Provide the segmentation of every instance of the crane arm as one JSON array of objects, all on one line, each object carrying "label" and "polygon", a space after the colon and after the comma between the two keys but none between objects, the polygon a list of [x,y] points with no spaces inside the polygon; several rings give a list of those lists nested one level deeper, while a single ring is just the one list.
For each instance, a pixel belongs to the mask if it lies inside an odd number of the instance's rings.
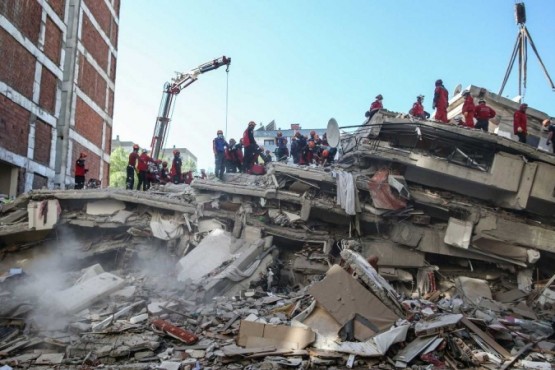
[{"label": "crane arm", "polygon": [[171,119],[171,114],[175,98],[182,90],[190,85],[197,80],[199,75],[226,65],[226,72],[229,71],[229,67],[231,62],[231,58],[224,56],[203,64],[187,72],[177,74],[177,76],[165,84],[162,98],[151,144],[151,158],[158,159],[167,134],[169,123]]}]

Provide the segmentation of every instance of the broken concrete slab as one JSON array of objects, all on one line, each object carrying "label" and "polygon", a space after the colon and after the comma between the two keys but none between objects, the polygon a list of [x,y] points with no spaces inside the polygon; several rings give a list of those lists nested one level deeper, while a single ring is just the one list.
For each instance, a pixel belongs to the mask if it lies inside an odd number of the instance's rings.
[{"label": "broken concrete slab", "polygon": [[94,216],[103,215],[112,215],[121,210],[125,210],[125,203],[121,201],[110,199],[102,199],[104,200],[91,201],[87,202],[86,207],[86,213],[90,215],[96,215]]},{"label": "broken concrete slab", "polygon": [[342,326],[346,325],[350,321],[354,319],[357,314],[361,316],[363,320],[355,320],[359,325],[355,325],[354,332],[354,337],[358,340],[363,341],[368,339],[376,334],[389,328],[399,317],[352,277],[342,268],[338,265],[334,265],[329,270],[323,280],[312,285],[309,290],[310,294],[315,297],[319,304]]},{"label": "broken concrete slab", "polygon": [[452,217],[450,217],[448,223],[447,230],[446,230],[444,242],[449,245],[464,249],[468,249],[471,240],[473,227],[473,223],[469,221],[460,220]]},{"label": "broken concrete slab", "polygon": [[420,321],[416,323],[414,328],[416,336],[428,336],[436,334],[440,332],[445,332],[454,329],[457,323],[462,320],[463,316],[462,314],[444,314],[442,315],[434,316]]},{"label": "broken concrete slab", "polygon": [[250,348],[254,347],[258,348],[262,346],[274,346],[279,349],[301,349],[305,348],[316,339],[315,334],[312,330],[295,327],[257,323],[243,320],[241,321],[237,343],[240,346]]},{"label": "broken concrete slab", "polygon": [[61,212],[60,204],[55,198],[50,200],[44,200],[40,202],[36,202],[32,201],[28,203],[27,209],[28,213],[28,225],[29,229],[40,230],[48,230],[53,228],[58,223]]},{"label": "broken concrete slab", "polygon": [[463,299],[468,302],[474,304],[478,304],[485,298],[491,300],[492,298],[492,294],[488,284],[486,280],[477,279],[461,276],[460,276],[455,279],[455,285],[458,291],[462,296]]},{"label": "broken concrete slab", "polygon": [[62,291],[52,293],[48,298],[48,304],[56,308],[63,313],[74,313],[86,308],[95,302],[107,296],[120,288],[125,284],[125,280],[117,276],[110,273],[105,272],[100,274]]}]

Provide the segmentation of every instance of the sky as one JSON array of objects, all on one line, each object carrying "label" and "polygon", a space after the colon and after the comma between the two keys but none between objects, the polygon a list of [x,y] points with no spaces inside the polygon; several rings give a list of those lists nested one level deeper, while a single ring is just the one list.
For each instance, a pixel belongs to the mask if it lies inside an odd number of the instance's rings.
[{"label": "sky", "polygon": [[[418,94],[425,94],[424,107],[431,113],[435,79],[441,78],[451,97],[455,86],[476,85],[497,93],[505,75],[518,33],[512,0],[467,0],[463,1],[427,0],[342,0],[214,0],[200,1],[178,0],[123,0],[120,11],[113,135],[149,149],[165,82],[175,77],[175,72],[187,72],[204,63],[225,55],[232,59],[228,74],[223,67],[200,75],[197,81],[182,91],[176,98],[166,146],[186,147],[198,157],[198,168],[213,169],[212,141],[218,129],[224,130],[227,138],[240,138],[249,121],[266,124],[275,119],[278,128],[290,128],[290,123],[299,123],[304,129],[325,128],[329,119],[335,117],[340,127],[362,124],[365,112],[377,94],[383,94],[384,109],[407,113]],[[526,2],[526,25],[548,71],[555,81],[555,0],[531,0]],[[550,115],[555,116],[555,96],[530,45],[528,51],[528,82],[523,102]],[[518,95],[518,60],[513,68],[503,95],[512,98]]]}]

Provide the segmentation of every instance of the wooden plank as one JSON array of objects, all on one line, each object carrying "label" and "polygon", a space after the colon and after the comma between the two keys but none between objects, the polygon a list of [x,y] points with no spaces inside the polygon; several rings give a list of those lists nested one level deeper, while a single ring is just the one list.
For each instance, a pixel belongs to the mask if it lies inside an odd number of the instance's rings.
[{"label": "wooden plank", "polygon": [[490,336],[473,323],[465,316],[461,321],[467,328],[479,336],[485,342],[492,348],[496,351],[503,357],[507,359],[511,358],[511,354],[503,347],[498,343]]}]

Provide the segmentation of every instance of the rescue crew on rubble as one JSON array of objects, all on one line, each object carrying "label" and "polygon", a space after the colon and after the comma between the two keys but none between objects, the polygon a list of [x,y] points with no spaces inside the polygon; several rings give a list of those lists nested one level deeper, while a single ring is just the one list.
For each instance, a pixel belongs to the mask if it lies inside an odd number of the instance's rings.
[{"label": "rescue crew on rubble", "polygon": [[253,132],[256,125],[255,121],[250,121],[246,130],[244,131],[242,140],[243,140],[244,149],[243,170],[245,173],[251,168],[254,162],[258,147],[254,138],[254,134]]},{"label": "rescue crew on rubble", "polygon": [[491,107],[487,106],[484,99],[480,99],[478,106],[475,107],[474,114],[476,118],[477,122],[474,127],[483,131],[488,132],[489,120],[495,117],[496,113]]},{"label": "rescue crew on rubble", "polygon": [[74,189],[82,189],[84,188],[85,180],[85,175],[88,171],[89,170],[85,168],[85,159],[87,156],[87,154],[83,152],[80,152],[79,157],[76,161],[75,164],[75,184]]},{"label": "rescue crew on rubble", "polygon": [[150,185],[147,177],[147,173],[149,166],[149,162],[153,161],[148,154],[148,149],[142,149],[142,152],[138,159],[138,163],[137,167],[138,171],[138,183],[137,190],[141,190],[146,191]]},{"label": "rescue crew on rubble", "polygon": [[180,151],[176,149],[173,152],[174,157],[172,161],[172,166],[170,170],[170,174],[172,181],[174,184],[178,184],[183,182],[182,175],[182,160],[180,156]]},{"label": "rescue crew on rubble", "polygon": [[474,99],[468,90],[464,90],[461,95],[464,97],[464,102],[462,108],[462,113],[464,117],[464,125],[470,128],[474,128],[474,120],[475,108]]},{"label": "rescue crew on rubble", "polygon": [[528,105],[526,104],[521,104],[518,110],[514,114],[514,119],[513,123],[514,133],[518,138],[521,143],[527,143],[527,117],[526,112]]},{"label": "rescue crew on rubble", "polygon": [[287,138],[282,135],[284,134],[280,131],[278,131],[276,137],[275,136],[276,153],[277,161],[281,161],[286,160],[289,155],[289,151],[287,147]]},{"label": "rescue crew on rubble", "polygon": [[138,172],[137,168],[137,164],[139,156],[138,151],[139,153],[139,146],[134,143],[132,152],[129,154],[128,165],[126,171],[126,190],[133,190],[134,188],[135,173]]},{"label": "rescue crew on rubble", "polygon": [[446,123],[448,122],[447,113],[447,108],[449,104],[448,101],[448,92],[446,88],[445,88],[441,79],[437,79],[435,83],[434,97],[433,102],[433,109],[436,109],[435,119],[441,122]]},{"label": "rescue crew on rubble", "polygon": [[419,119],[425,120],[429,118],[430,114],[424,110],[424,109],[423,105],[424,95],[417,95],[417,100],[409,111],[409,114]]},{"label": "rescue crew on rubble", "polygon": [[367,120],[370,121],[374,114],[381,109],[383,109],[383,105],[382,100],[383,102],[383,96],[380,94],[378,94],[375,99],[375,100],[371,105],[365,116],[369,119]]},{"label": "rescue crew on rubble", "polygon": [[225,171],[225,149],[229,146],[227,142],[224,137],[222,130],[217,130],[217,137],[213,141],[213,151],[215,159],[215,174],[218,179],[223,180],[223,175]]}]

